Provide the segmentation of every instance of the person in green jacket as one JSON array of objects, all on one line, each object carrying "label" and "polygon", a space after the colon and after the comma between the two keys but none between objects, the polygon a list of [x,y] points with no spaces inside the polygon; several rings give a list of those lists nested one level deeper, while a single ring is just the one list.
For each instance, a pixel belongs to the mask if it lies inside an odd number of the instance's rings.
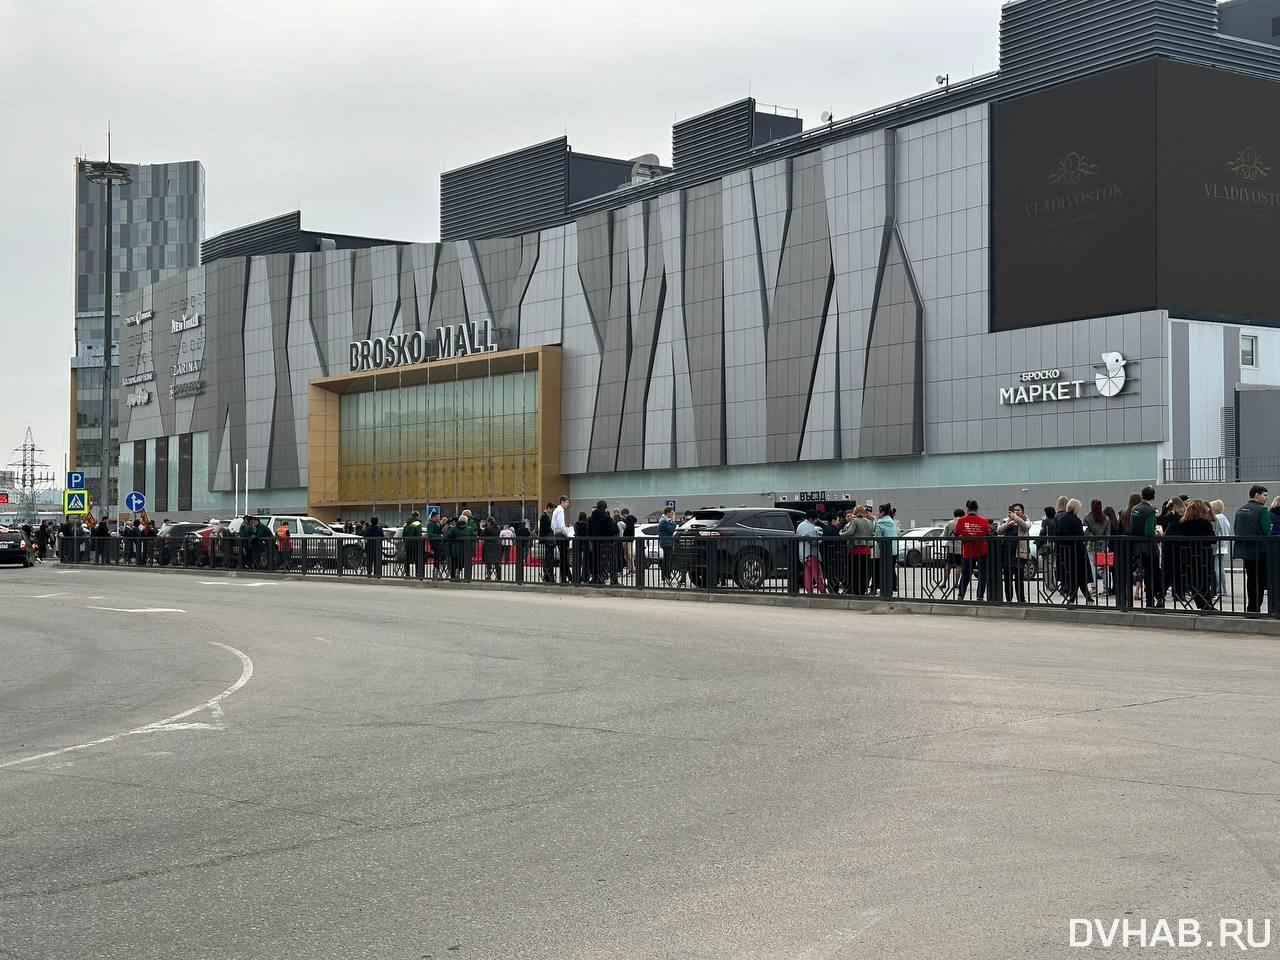
[{"label": "person in green jacket", "polygon": [[425,574],[425,560],[423,538],[423,528],[418,511],[413,511],[409,520],[404,526],[401,535],[404,542],[405,552],[405,561],[402,575],[409,578],[411,566],[418,580],[423,579]]},{"label": "person in green jacket", "polygon": [[242,519],[238,534],[238,545],[240,549],[240,567],[247,568],[253,565],[255,557],[254,542],[254,536],[256,525],[254,518],[246,514]]},{"label": "person in green jacket", "polygon": [[457,582],[462,565],[463,539],[460,521],[450,518],[444,522],[442,533],[443,548],[448,557],[449,580]]},{"label": "person in green jacket", "polygon": [[262,566],[269,569],[274,567],[273,558],[276,552],[274,548],[275,535],[263,518],[256,518],[253,534],[253,548],[256,567],[260,557]]},{"label": "person in green jacket", "polygon": [[445,575],[447,566],[447,550],[443,536],[443,528],[439,512],[430,514],[426,527],[427,535],[433,559],[433,578],[439,580]]},{"label": "person in green jacket", "polygon": [[464,510],[458,519],[459,539],[463,543],[460,555],[462,576],[465,581],[470,581],[472,577],[472,569],[479,536],[479,524],[472,516],[469,510]]}]

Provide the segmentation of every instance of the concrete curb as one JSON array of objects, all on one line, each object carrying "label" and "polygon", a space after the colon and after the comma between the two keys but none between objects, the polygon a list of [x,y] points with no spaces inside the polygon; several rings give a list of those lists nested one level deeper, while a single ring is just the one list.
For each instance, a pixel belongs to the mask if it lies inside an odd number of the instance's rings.
[{"label": "concrete curb", "polygon": [[[706,592],[695,589],[665,590],[620,587],[556,586],[553,591],[557,595],[714,603],[844,611],[873,615],[935,615],[971,617],[1005,621],[1014,620],[1150,629],[1280,637],[1280,620],[1254,615],[1239,616],[1185,613],[1149,613],[1141,610],[1123,611],[1085,607],[963,605],[920,600],[894,600],[793,596],[782,594],[742,594],[730,591]],[[143,568],[87,564],[70,566],[102,570],[132,571],[143,569],[149,574],[215,577],[356,585],[370,582],[371,578],[357,574],[342,576],[232,570],[217,568],[149,567]],[[415,589],[450,589],[545,594],[552,592],[546,584],[475,580],[460,582],[383,577],[375,581],[381,585]]]}]

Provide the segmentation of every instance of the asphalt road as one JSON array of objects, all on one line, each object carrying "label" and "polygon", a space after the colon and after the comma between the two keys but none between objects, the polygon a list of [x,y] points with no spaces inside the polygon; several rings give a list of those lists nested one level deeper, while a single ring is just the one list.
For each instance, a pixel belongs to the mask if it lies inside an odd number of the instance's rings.
[{"label": "asphalt road", "polygon": [[[1280,942],[1280,747],[1276,640],[951,618],[416,588],[355,582],[282,582],[49,566],[0,574],[0,957],[37,958],[717,958],[1027,958],[1080,956],[1069,944],[1071,917],[1127,921],[1197,918],[1212,941],[1221,917],[1269,920]],[[1223,951],[1131,947],[1123,956],[1223,956]]]}]

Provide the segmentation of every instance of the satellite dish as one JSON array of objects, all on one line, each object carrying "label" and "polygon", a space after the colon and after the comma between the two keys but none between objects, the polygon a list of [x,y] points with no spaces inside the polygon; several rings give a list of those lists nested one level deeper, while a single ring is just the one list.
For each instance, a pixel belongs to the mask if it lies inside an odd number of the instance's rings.
[{"label": "satellite dish", "polygon": [[832,112],[828,110],[829,111],[824,111],[821,115],[821,122],[825,123],[830,122],[833,118]]}]

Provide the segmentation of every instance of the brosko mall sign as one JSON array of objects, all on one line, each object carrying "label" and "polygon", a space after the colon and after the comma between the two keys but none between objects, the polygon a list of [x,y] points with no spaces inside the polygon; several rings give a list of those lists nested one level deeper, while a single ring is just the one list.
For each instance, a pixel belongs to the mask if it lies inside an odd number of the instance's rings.
[{"label": "brosko mall sign", "polygon": [[434,342],[430,341],[426,333],[420,331],[352,342],[349,348],[350,372],[357,372],[375,369],[386,369],[443,359],[497,351],[500,347],[494,338],[496,332],[489,318],[436,328]]},{"label": "brosko mall sign", "polygon": [[1125,367],[1128,362],[1119,352],[1103,352],[1102,364],[1094,366],[1097,371],[1092,382],[1093,391],[1086,388],[1087,380],[1066,379],[1059,369],[1038,370],[1025,372],[1020,375],[1018,385],[999,388],[999,402],[1004,405],[1045,402],[1069,401],[1095,395],[1110,399],[1121,393],[1127,381]]}]

